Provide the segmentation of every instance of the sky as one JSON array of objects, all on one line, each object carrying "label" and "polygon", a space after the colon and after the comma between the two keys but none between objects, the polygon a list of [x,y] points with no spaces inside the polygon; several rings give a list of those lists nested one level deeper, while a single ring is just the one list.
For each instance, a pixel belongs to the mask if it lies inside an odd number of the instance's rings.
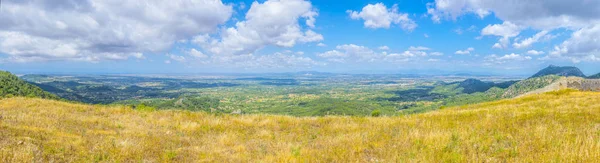
[{"label": "sky", "polygon": [[2,0],[0,10],[0,69],[18,73],[155,73],[251,73],[312,71],[346,73],[486,73],[500,75],[529,75],[549,65],[578,66],[586,75],[600,73],[600,1],[590,0],[367,0],[261,0],[257,1],[211,0],[70,0],[58,1],[36,0]]}]

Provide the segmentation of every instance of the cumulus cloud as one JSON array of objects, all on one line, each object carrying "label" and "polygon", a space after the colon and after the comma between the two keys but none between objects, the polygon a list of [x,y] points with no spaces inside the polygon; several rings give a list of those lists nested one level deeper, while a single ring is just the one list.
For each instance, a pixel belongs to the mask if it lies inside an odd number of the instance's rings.
[{"label": "cumulus cloud", "polygon": [[455,54],[462,55],[468,55],[475,50],[473,47],[470,47],[464,50],[459,50],[455,52]]},{"label": "cumulus cloud", "polygon": [[440,56],[444,55],[444,53],[438,52],[431,52],[430,55],[433,56]]},{"label": "cumulus cloud", "polygon": [[579,62],[586,59],[588,60],[597,61],[600,56],[600,39],[598,39],[600,36],[600,25],[596,25],[591,27],[581,29],[573,33],[570,38],[565,41],[559,45],[555,46],[554,50],[550,52],[551,57],[562,57],[570,59],[574,62]]},{"label": "cumulus cloud", "polygon": [[533,58],[529,56],[523,56],[519,54],[511,53],[512,54],[507,54],[503,56],[491,55],[486,57],[486,61],[488,62],[501,64],[504,63],[509,62],[513,62],[517,61],[517,62],[521,61],[525,61],[530,60]]},{"label": "cumulus cloud", "polygon": [[317,46],[322,47],[326,47],[327,45],[323,43],[318,43]]},{"label": "cumulus cloud", "polygon": [[379,59],[385,55],[385,53],[378,53],[371,49],[367,47],[353,44],[345,44],[336,46],[336,50],[333,50],[322,53],[318,53],[317,56],[325,59],[332,62],[342,62],[342,63],[350,61],[355,62],[364,62],[375,61]]},{"label": "cumulus cloud", "polygon": [[528,53],[526,54],[533,55],[541,55],[546,53],[542,51],[530,50],[526,52]]},{"label": "cumulus cloud", "polygon": [[220,55],[244,55],[252,53],[259,49],[272,45],[282,47],[292,47],[299,43],[316,42],[324,40],[323,36],[310,29],[304,28],[299,22],[302,20],[306,20],[304,24],[309,27],[314,27],[315,18],[318,14],[309,1],[301,0],[268,0],[263,3],[253,2],[245,16],[245,20],[236,23],[235,27],[231,27],[223,30],[218,38],[212,38],[205,35],[199,35],[192,41],[196,43],[213,54]]},{"label": "cumulus cloud", "polygon": [[363,19],[365,27],[374,29],[381,28],[389,28],[393,24],[399,25],[403,29],[407,31],[413,31],[418,25],[411,19],[410,19],[408,14],[404,13],[400,13],[396,4],[391,7],[392,8],[388,8],[382,3],[377,3],[375,4],[369,4],[362,8],[362,11],[356,11],[348,10],[347,12],[352,19],[356,20]]},{"label": "cumulus cloud", "polygon": [[416,46],[411,46],[407,49],[410,51],[426,51],[430,50],[430,48],[421,46],[414,47]]},{"label": "cumulus cloud", "polygon": [[193,57],[202,59],[204,58],[208,58],[208,56],[200,51],[194,48],[193,48],[186,52],[187,54]]},{"label": "cumulus cloud", "polygon": [[130,57],[141,58],[140,54],[147,52],[161,52],[171,47],[175,41],[185,39],[191,35],[215,32],[218,26],[226,22],[232,15],[232,6],[224,4],[218,0],[175,0],[169,1],[153,0],[145,1],[123,0],[92,0],[47,2],[35,0],[25,0],[23,1],[3,1],[0,22],[0,52],[7,54],[10,59],[17,61],[39,61],[62,60],[90,61],[95,62],[105,60],[123,60]]},{"label": "cumulus cloud", "polygon": [[[437,0],[433,3],[428,4],[428,14],[434,22],[439,22],[444,19],[455,19],[460,16],[467,14],[476,14],[483,17],[493,12],[496,17],[504,21],[513,23],[517,26],[528,27],[538,30],[551,32],[556,29],[562,28],[568,30],[573,31],[571,38],[558,45],[551,54],[552,55],[577,61],[593,58],[598,58],[595,52],[600,46],[592,39],[587,39],[584,37],[592,37],[599,38],[600,34],[593,32],[600,24],[600,1],[580,0],[565,1],[561,0],[456,0]],[[508,32],[503,35],[500,41],[493,46],[495,48],[506,48],[509,42],[508,37],[513,37],[519,34],[514,32]],[[535,42],[535,37],[527,42],[516,43],[516,47],[527,47],[528,43]],[[576,35],[576,33],[585,33],[589,35],[584,36]],[[579,50],[570,50],[574,48]],[[579,45],[586,46],[583,48]]]},{"label": "cumulus cloud", "polygon": [[389,50],[391,49],[387,46],[381,46],[377,49],[385,51]]},{"label": "cumulus cloud", "polygon": [[529,26],[538,29],[553,29],[559,27],[583,27],[590,24],[589,20],[593,20],[597,21],[600,17],[600,1],[578,0],[569,1],[555,0],[529,0],[527,1],[519,0],[435,0],[435,2],[428,5],[428,13],[434,20],[447,19],[455,19],[460,16],[467,14],[475,14],[483,18],[493,12],[495,16],[505,21],[509,21],[518,24]]},{"label": "cumulus cloud", "polygon": [[519,35],[520,31],[524,28],[507,21],[506,21],[502,23],[504,24],[499,24],[489,25],[482,29],[481,34],[483,36],[489,35],[501,37],[497,43],[493,45],[493,48],[507,48],[511,38]]},{"label": "cumulus cloud", "polygon": [[355,62],[405,62],[411,60],[422,58],[430,55],[434,56],[438,56],[443,55],[443,53],[437,52],[428,53],[431,49],[427,47],[419,46],[411,46],[406,50],[400,53],[394,52],[388,54],[388,52],[377,52],[367,47],[353,44],[345,44],[343,45],[338,45],[335,50],[327,51],[322,53],[318,53],[317,56],[331,62],[338,62],[342,63]]},{"label": "cumulus cloud", "polygon": [[223,67],[237,68],[254,69],[262,69],[285,68],[311,68],[317,66],[322,66],[326,64],[319,62],[313,60],[312,58],[294,55],[284,54],[287,52],[276,52],[276,53],[265,55],[255,55],[251,54],[222,56],[214,56],[210,64],[214,64]]},{"label": "cumulus cloud", "polygon": [[179,62],[186,62],[186,58],[183,56],[176,55],[168,53],[167,56],[172,60]]},{"label": "cumulus cloud", "polygon": [[322,53],[318,53],[317,56],[323,58],[327,59],[328,61],[335,62],[340,62],[342,63],[346,61],[346,58],[349,56],[345,53],[341,52],[337,50],[332,50]]},{"label": "cumulus cloud", "polygon": [[515,42],[514,44],[513,42],[513,47],[520,49],[525,48],[531,47],[531,45],[537,42],[542,38],[548,34],[548,31],[544,30],[539,32],[538,33],[531,37],[523,40],[519,43]]}]

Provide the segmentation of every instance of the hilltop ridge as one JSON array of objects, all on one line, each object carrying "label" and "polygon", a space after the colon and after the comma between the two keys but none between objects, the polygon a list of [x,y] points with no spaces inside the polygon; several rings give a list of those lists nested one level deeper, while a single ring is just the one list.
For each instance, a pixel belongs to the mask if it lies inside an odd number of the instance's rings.
[{"label": "hilltop ridge", "polygon": [[568,66],[559,66],[551,65],[541,70],[529,78],[531,78],[540,77],[549,75],[566,76],[566,77],[571,76],[582,77],[586,77],[580,69],[576,67]]},{"label": "hilltop ridge", "polygon": [[600,79],[600,73],[597,74],[589,76],[587,77],[590,79]]}]

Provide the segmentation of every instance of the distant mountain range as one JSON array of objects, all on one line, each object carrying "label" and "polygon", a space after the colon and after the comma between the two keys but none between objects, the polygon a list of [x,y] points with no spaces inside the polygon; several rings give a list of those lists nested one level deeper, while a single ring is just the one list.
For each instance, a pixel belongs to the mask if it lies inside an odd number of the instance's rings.
[{"label": "distant mountain range", "polygon": [[586,77],[580,69],[576,67],[568,66],[561,67],[561,66],[550,65],[550,66],[541,70],[537,73],[530,77],[530,78],[534,78],[539,77],[550,75],[564,76],[566,77],[570,76],[581,77]]}]

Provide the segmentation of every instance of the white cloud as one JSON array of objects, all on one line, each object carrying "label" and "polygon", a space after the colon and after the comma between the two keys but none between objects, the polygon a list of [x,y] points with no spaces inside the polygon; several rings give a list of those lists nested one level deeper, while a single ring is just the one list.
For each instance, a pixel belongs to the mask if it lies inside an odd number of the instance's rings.
[{"label": "white cloud", "polygon": [[186,62],[186,58],[183,56],[182,56],[171,54],[168,53],[167,56],[172,60],[179,62]]},{"label": "white cloud", "polygon": [[429,35],[428,34],[424,34],[425,39],[426,38],[429,38]]},{"label": "white cloud", "polygon": [[492,48],[497,49],[502,49],[503,47],[504,46],[499,43],[495,43],[492,47]]},{"label": "white cloud", "polygon": [[326,47],[327,45],[323,43],[318,43],[317,46],[322,47]]},{"label": "white cloud", "polygon": [[208,56],[200,51],[199,51],[196,49],[193,48],[191,49],[187,52],[187,54],[196,58],[201,58],[199,59],[208,58]]},{"label": "white cloud", "polygon": [[433,52],[429,54],[432,56],[440,56],[444,55],[444,53],[438,52]]},{"label": "white cloud", "polygon": [[[556,58],[563,58],[578,62],[584,59],[589,60],[593,60],[598,57],[596,52],[600,49],[600,45],[593,39],[586,38],[596,38],[600,37],[597,33],[593,32],[595,28],[600,28],[600,1],[594,0],[573,0],[569,1],[561,0],[451,0],[435,0],[435,3],[428,4],[428,13],[434,22],[439,22],[443,19],[455,19],[460,16],[466,14],[478,14],[485,17],[486,13],[492,13],[501,20],[513,23],[517,26],[524,27],[551,32],[556,29],[565,29],[573,32],[571,38],[556,46],[555,50],[549,54]],[[497,48],[506,48],[509,41],[507,37],[513,37],[519,34],[515,32],[508,32],[500,37],[504,37],[493,47]],[[523,44],[518,42],[517,46],[527,47],[528,41]],[[575,33],[586,33],[587,35],[578,35]],[[529,41],[534,42],[535,38]]]},{"label": "white cloud", "polygon": [[517,48],[518,49],[526,48],[531,47],[531,45],[537,42],[542,38],[548,34],[548,31],[544,31],[546,30],[542,31],[541,31],[533,36],[529,38],[523,40],[519,43],[515,42],[514,44],[513,42],[513,47]]},{"label": "white cloud", "polygon": [[318,53],[317,56],[323,58],[327,59],[328,61],[335,62],[339,62],[343,63],[351,61],[354,62],[372,62],[378,60],[384,56],[385,52],[381,53],[377,53],[373,50],[367,47],[353,44],[345,44],[336,46],[336,50],[333,50],[322,53]]},{"label": "white cloud", "polygon": [[468,55],[475,50],[473,47],[470,47],[464,50],[459,50],[455,52],[455,54],[462,55]]},{"label": "white cloud", "polygon": [[407,49],[410,51],[426,51],[430,50],[430,48],[421,46],[413,47],[415,46],[411,46]]},{"label": "white cloud", "polygon": [[498,43],[494,44],[493,48],[507,48],[511,38],[519,35],[520,31],[524,28],[507,21],[506,21],[502,23],[504,24],[499,24],[489,25],[482,29],[481,34],[483,36],[489,35],[501,37]]},{"label": "white cloud", "polygon": [[600,25],[595,25],[595,26],[584,28],[574,32],[573,33],[570,38],[566,40],[561,44],[556,46],[554,50],[550,52],[552,57],[561,57],[569,59],[575,62],[579,62],[585,60],[597,61],[597,58],[600,58],[600,38]]},{"label": "white cloud", "polygon": [[299,43],[316,42],[324,40],[322,35],[317,33],[310,29],[304,29],[299,22],[303,19],[306,20],[305,24],[310,27],[314,26],[315,17],[319,14],[309,1],[301,0],[268,0],[263,3],[253,2],[245,17],[244,21],[237,22],[235,26],[223,30],[220,35],[220,39],[208,38],[201,36],[197,37],[199,41],[194,41],[210,53],[218,55],[244,55],[256,52],[256,50],[263,48],[270,45],[285,47],[292,47]]},{"label": "white cloud", "polygon": [[595,22],[588,22],[591,20],[597,21],[600,17],[600,10],[597,9],[600,5],[600,1],[580,0],[565,1],[561,0],[529,0],[525,1],[521,0],[435,0],[435,2],[428,5],[428,13],[435,22],[445,18],[454,19],[465,14],[475,14],[484,17],[493,12],[495,16],[502,20],[513,22],[513,23],[532,27],[538,29],[551,29],[563,27],[570,28],[578,28],[586,26]]},{"label": "white cloud", "polygon": [[286,52],[276,52],[278,53],[257,56],[252,54],[240,55],[230,55],[214,56],[210,64],[216,65],[220,67],[242,68],[249,69],[270,69],[277,68],[281,69],[286,68],[310,68],[316,66],[322,66],[326,64],[318,62],[308,57],[304,57],[300,56],[284,54]]},{"label": "white cloud", "polygon": [[456,28],[454,31],[453,29],[454,33],[455,33],[459,35],[462,35],[463,34],[463,30],[460,28]]},{"label": "white cloud", "polygon": [[[318,53],[317,56],[331,62],[338,62],[342,63],[355,62],[404,62],[408,61],[423,58],[429,55],[428,51],[432,49],[418,45],[417,47],[413,46],[409,47],[406,51],[399,53],[377,52],[367,47],[353,44],[337,45],[335,50],[327,51],[322,53]],[[438,56],[443,55],[443,53],[437,52],[432,52],[431,55],[434,56]]]},{"label": "white cloud", "polygon": [[527,54],[532,55],[541,55],[546,53],[542,51],[530,50],[527,52]]},{"label": "white cloud", "polygon": [[336,50],[333,50],[322,53],[318,53],[317,56],[322,58],[326,58],[328,61],[335,62],[340,62],[342,63],[346,61],[346,59],[348,56],[347,54]]},{"label": "white cloud", "polygon": [[387,46],[382,46],[377,49],[381,50],[386,51],[391,49]]},{"label": "white cloud", "polygon": [[138,54],[148,52],[160,52],[169,48],[178,40],[185,39],[191,35],[214,32],[218,26],[226,22],[233,13],[232,6],[224,4],[217,0],[174,0],[170,1],[154,0],[143,1],[125,0],[58,1],[50,3],[44,1],[31,0],[17,1],[2,1],[2,15],[0,19],[0,52],[7,54],[16,61],[38,61],[61,60],[88,61],[96,62],[104,60],[122,60],[132,57],[137,58]]},{"label": "white cloud", "polygon": [[377,3],[375,4],[369,4],[363,7],[362,11],[354,11],[348,10],[347,12],[351,18],[356,20],[360,19],[364,19],[364,26],[368,28],[374,28],[372,29],[381,28],[389,28],[393,24],[399,25],[403,29],[407,31],[413,31],[418,25],[411,19],[410,19],[408,14],[404,13],[399,13],[397,5],[393,5],[391,8],[387,8],[383,3]]},{"label": "white cloud", "polygon": [[522,29],[522,27],[520,27],[510,22],[506,21],[502,23],[504,24],[499,24],[489,25],[482,29],[481,34],[485,36],[486,35],[491,35],[505,37],[514,37],[518,35]]},{"label": "white cloud", "polygon": [[530,60],[533,58],[529,56],[523,56],[519,54],[512,53],[503,56],[491,55],[486,57],[486,61],[488,62],[502,64],[502,63],[513,62],[518,62]]},{"label": "white cloud", "polygon": [[164,63],[167,64],[171,64],[171,61],[169,60],[165,60]]}]

